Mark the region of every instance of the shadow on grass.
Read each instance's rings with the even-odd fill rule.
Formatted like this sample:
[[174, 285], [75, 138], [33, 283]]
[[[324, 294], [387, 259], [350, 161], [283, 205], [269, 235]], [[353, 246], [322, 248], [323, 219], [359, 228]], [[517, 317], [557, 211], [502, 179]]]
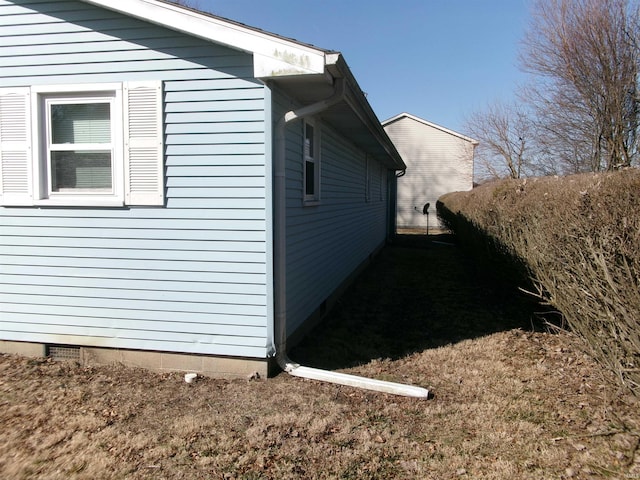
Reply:
[[306, 365], [327, 369], [347, 368], [367, 363], [376, 358], [398, 359], [413, 353], [514, 328], [533, 329], [540, 326], [536, 313], [541, 308], [512, 285], [506, 285], [485, 269], [479, 268], [455, 243], [455, 237], [450, 234], [431, 235], [399, 235], [393, 245], [386, 247], [340, 299], [334, 308], [317, 327], [308, 334], [291, 352], [291, 358]]

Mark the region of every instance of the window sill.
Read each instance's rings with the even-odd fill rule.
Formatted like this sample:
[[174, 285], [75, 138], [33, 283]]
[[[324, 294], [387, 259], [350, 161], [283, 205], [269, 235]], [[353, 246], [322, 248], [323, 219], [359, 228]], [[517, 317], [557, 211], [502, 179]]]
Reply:
[[121, 208], [125, 206], [124, 201], [116, 199], [106, 199], [102, 200], [94, 199], [43, 199], [34, 201], [33, 205], [40, 207], [73, 207], [77, 208], [96, 207], [104, 207]]
[[317, 206], [321, 204], [321, 201], [319, 200], [303, 200], [303, 205], [304, 207], [311, 206]]

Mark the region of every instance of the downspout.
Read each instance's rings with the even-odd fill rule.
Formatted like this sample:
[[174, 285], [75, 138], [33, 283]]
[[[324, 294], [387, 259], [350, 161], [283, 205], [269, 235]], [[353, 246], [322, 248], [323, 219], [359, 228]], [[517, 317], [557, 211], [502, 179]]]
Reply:
[[274, 320], [276, 348], [276, 361], [284, 371], [294, 376], [410, 397], [429, 398], [429, 391], [424, 388], [379, 380], [302, 366], [288, 359], [286, 343], [287, 338], [286, 315], [286, 152], [285, 133], [287, 124], [324, 111], [345, 98], [345, 80], [341, 78], [335, 80], [334, 93], [330, 97], [315, 103], [287, 113], [277, 122], [275, 136], [274, 184], [274, 255], [275, 259], [274, 272]]

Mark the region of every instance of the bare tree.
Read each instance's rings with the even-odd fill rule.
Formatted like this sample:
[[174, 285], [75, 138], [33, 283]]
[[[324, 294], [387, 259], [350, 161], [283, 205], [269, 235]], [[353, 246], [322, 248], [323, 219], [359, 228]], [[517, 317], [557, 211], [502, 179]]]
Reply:
[[631, 165], [638, 156], [637, 133], [639, 108], [637, 95], [638, 51], [634, 44], [635, 32], [630, 0], [535, 0], [532, 21], [525, 38], [522, 59], [525, 69], [536, 76], [536, 81], [528, 97], [537, 112], [540, 144], [549, 155], [557, 155], [564, 169], [571, 171], [614, 169]]
[[531, 151], [533, 134], [532, 125], [525, 111], [520, 106], [495, 103], [490, 105], [483, 111], [474, 112], [466, 122], [466, 128], [471, 136], [479, 140], [479, 145], [476, 151], [476, 162], [478, 166], [477, 176], [487, 178], [519, 178], [533, 173]]
[[562, 96], [563, 92], [559, 92], [546, 98], [538, 94], [539, 84], [521, 95], [537, 108], [533, 110], [538, 114], [531, 117], [534, 125], [535, 157], [535, 163], [539, 174], [547, 175], [552, 174], [570, 174], [599, 170], [600, 159], [593, 154], [597, 150], [592, 132], [592, 123], [584, 120], [586, 113], [577, 113], [578, 107], [575, 101]]

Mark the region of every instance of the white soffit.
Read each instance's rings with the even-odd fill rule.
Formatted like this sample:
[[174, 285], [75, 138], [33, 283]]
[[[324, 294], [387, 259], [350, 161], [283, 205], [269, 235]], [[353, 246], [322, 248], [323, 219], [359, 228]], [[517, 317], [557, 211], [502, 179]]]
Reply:
[[307, 74], [317, 74], [324, 73], [325, 61], [325, 51], [274, 35], [260, 31], [217, 17], [202, 13], [173, 4], [154, 0], [128, 0], [124, 1], [104, 0], [82, 0], [88, 3], [140, 19], [239, 50], [254, 54], [254, 77], [259, 78]]

